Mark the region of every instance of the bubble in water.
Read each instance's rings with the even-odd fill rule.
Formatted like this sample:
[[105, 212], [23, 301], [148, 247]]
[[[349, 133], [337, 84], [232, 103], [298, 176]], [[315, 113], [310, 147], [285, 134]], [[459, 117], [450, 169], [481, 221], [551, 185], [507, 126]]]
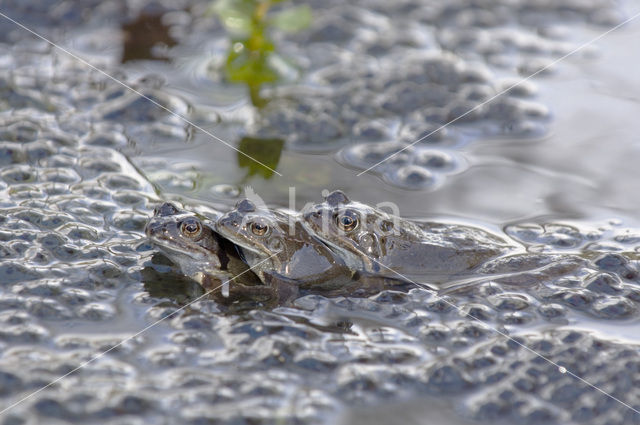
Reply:
[[377, 164], [383, 160], [387, 166], [391, 164], [404, 165], [409, 162], [414, 149], [411, 146], [403, 150], [405, 146], [396, 142], [378, 142], [376, 143], [362, 143], [350, 146], [340, 151], [338, 155], [338, 159], [350, 166], [358, 168], [367, 168]]
[[212, 186], [211, 190], [212, 193], [217, 196], [227, 198], [237, 198], [240, 194], [240, 190], [237, 186], [226, 184], [220, 184]]
[[567, 373], [567, 369], [565, 367], [561, 366], [558, 369], [560, 373], [564, 374]]
[[383, 176], [385, 180], [392, 184], [408, 189], [423, 189], [434, 185], [435, 181], [434, 175], [425, 168], [414, 165], [410, 165], [395, 169], [391, 172], [387, 173]]
[[444, 171], [452, 170], [455, 166], [455, 160], [451, 155], [445, 152], [431, 149], [417, 150], [414, 160], [414, 164], [433, 170]]

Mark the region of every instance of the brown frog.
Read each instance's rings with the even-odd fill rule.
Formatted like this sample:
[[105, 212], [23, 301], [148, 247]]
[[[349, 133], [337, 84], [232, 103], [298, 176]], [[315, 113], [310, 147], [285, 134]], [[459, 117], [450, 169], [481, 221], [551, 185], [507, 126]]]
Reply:
[[349, 266], [339, 253], [335, 252], [305, 227], [297, 213], [280, 210], [271, 210], [264, 207], [259, 208], [251, 201], [246, 199], [239, 202], [235, 209], [225, 214], [217, 220], [215, 228], [221, 235], [241, 247], [244, 260], [254, 268], [263, 281], [267, 281], [297, 285], [302, 290], [326, 294], [357, 295], [375, 292], [387, 285], [399, 283], [393, 279], [383, 279], [362, 272]]
[[171, 203], [164, 203], [155, 209], [154, 214], [146, 226], [145, 232], [150, 241], [175, 263], [185, 275], [190, 277], [202, 285], [205, 290], [211, 291], [217, 300], [227, 302], [239, 299], [271, 300], [280, 298], [279, 288], [265, 285], [241, 258], [235, 245], [221, 236], [210, 227], [197, 215], [179, 209]]
[[349, 200], [342, 191], [334, 191], [328, 195], [322, 203], [314, 205], [302, 211], [302, 220], [309, 231], [342, 255], [352, 267], [383, 276], [404, 277], [412, 280], [417, 279], [428, 278], [432, 281], [447, 280], [454, 276], [477, 269], [490, 259], [496, 258], [512, 250], [513, 246], [502, 239], [483, 230], [474, 227], [436, 223], [419, 223], [388, 214], [380, 209]]

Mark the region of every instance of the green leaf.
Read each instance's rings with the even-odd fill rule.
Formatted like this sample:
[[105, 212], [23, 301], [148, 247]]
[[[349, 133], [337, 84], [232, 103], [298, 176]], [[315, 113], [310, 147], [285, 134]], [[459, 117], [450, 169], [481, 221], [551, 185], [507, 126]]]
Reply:
[[253, 85], [257, 85], [274, 82], [278, 80], [279, 76], [275, 70], [271, 68], [268, 62], [268, 58], [266, 54], [258, 52], [250, 52], [244, 49], [238, 53], [231, 51], [227, 59], [225, 70], [227, 75], [227, 79], [231, 82], [241, 82]]
[[294, 7], [283, 10], [273, 16], [270, 21], [272, 26], [286, 32], [296, 32], [309, 27], [312, 21], [312, 15], [311, 8], [307, 5], [302, 5], [300, 6]]
[[[284, 144], [284, 140], [280, 139], [263, 139], [248, 137], [243, 137], [238, 146], [237, 160], [239, 166], [248, 168], [248, 172], [247, 176], [260, 175], [266, 179], [270, 178], [274, 174], [272, 170], [277, 168]], [[250, 158], [254, 158], [270, 168], [267, 168]], [[241, 153], [242, 151], [246, 156]]]
[[225, 28], [230, 32], [236, 35], [249, 35], [252, 30], [252, 18], [253, 8], [250, 2], [239, 0], [218, 0], [214, 5], [213, 9], [220, 19]]

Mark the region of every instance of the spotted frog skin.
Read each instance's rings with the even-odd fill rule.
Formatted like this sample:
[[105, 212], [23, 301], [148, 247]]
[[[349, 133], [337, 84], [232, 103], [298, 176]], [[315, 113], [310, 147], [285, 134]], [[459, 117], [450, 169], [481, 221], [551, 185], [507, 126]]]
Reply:
[[250, 200], [246, 199], [239, 202], [234, 209], [218, 219], [215, 226], [218, 233], [240, 247], [246, 261], [265, 282], [273, 279], [295, 283], [302, 289], [315, 289], [322, 290], [343, 289], [352, 285], [357, 275], [356, 271], [348, 267], [340, 256], [336, 254], [314, 235], [309, 233], [295, 213], [258, 207]]
[[506, 241], [485, 231], [467, 226], [427, 223], [422, 224], [403, 219], [367, 205], [349, 200], [342, 191], [334, 191], [328, 195], [322, 203], [314, 205], [302, 211], [302, 220], [307, 228], [344, 257], [353, 268], [358, 268], [377, 275], [394, 277], [403, 276], [410, 279], [427, 277], [437, 280], [440, 276], [443, 280], [478, 268], [487, 261], [502, 255], [513, 249]]
[[279, 296], [270, 287], [266, 287], [241, 259], [234, 244], [223, 238], [204, 223], [202, 219], [195, 214], [181, 210], [171, 203], [164, 203], [155, 209], [154, 214], [146, 226], [145, 232], [149, 240], [174, 262], [179, 266], [184, 274], [192, 278], [202, 285], [205, 290], [210, 290], [220, 299], [222, 284], [228, 280], [232, 281], [229, 287], [229, 294], [223, 297], [227, 301], [250, 298], [269, 300]]

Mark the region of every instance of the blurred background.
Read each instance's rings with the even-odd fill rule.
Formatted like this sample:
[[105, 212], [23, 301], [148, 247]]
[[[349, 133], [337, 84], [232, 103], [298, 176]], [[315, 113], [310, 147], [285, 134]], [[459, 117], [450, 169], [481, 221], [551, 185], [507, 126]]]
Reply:
[[[340, 188], [363, 202], [394, 201], [407, 216], [454, 214], [499, 223], [524, 217], [548, 215], [596, 218], [613, 214], [633, 218], [638, 205], [633, 193], [638, 147], [635, 128], [636, 82], [630, 72], [635, 62], [633, 45], [639, 26], [634, 22], [549, 67], [545, 67], [631, 16], [632, 4], [600, 0], [556, 4], [548, 2], [402, 1], [314, 2], [222, 0], [212, 2], [52, 3], [51, 7], [5, 4], [15, 18], [51, 36], [81, 57], [119, 67], [130, 83], [151, 95], [158, 89], [172, 98], [159, 100], [218, 137], [280, 172], [282, 178], [173, 116], [166, 117], [171, 124], [149, 124], [150, 129], [126, 122], [133, 116], [152, 119], [168, 114], [128, 93], [129, 106], [118, 99], [101, 107], [116, 110], [107, 118], [123, 126], [132, 159], [161, 190], [196, 199], [233, 203], [245, 185], [250, 185], [270, 203], [288, 205], [288, 187], [295, 187], [298, 204], [320, 199], [320, 190]], [[24, 30], [3, 19], [5, 40], [24, 38]], [[356, 178], [357, 174], [418, 139], [415, 145]], [[542, 72], [484, 104], [493, 97], [543, 68]]]

